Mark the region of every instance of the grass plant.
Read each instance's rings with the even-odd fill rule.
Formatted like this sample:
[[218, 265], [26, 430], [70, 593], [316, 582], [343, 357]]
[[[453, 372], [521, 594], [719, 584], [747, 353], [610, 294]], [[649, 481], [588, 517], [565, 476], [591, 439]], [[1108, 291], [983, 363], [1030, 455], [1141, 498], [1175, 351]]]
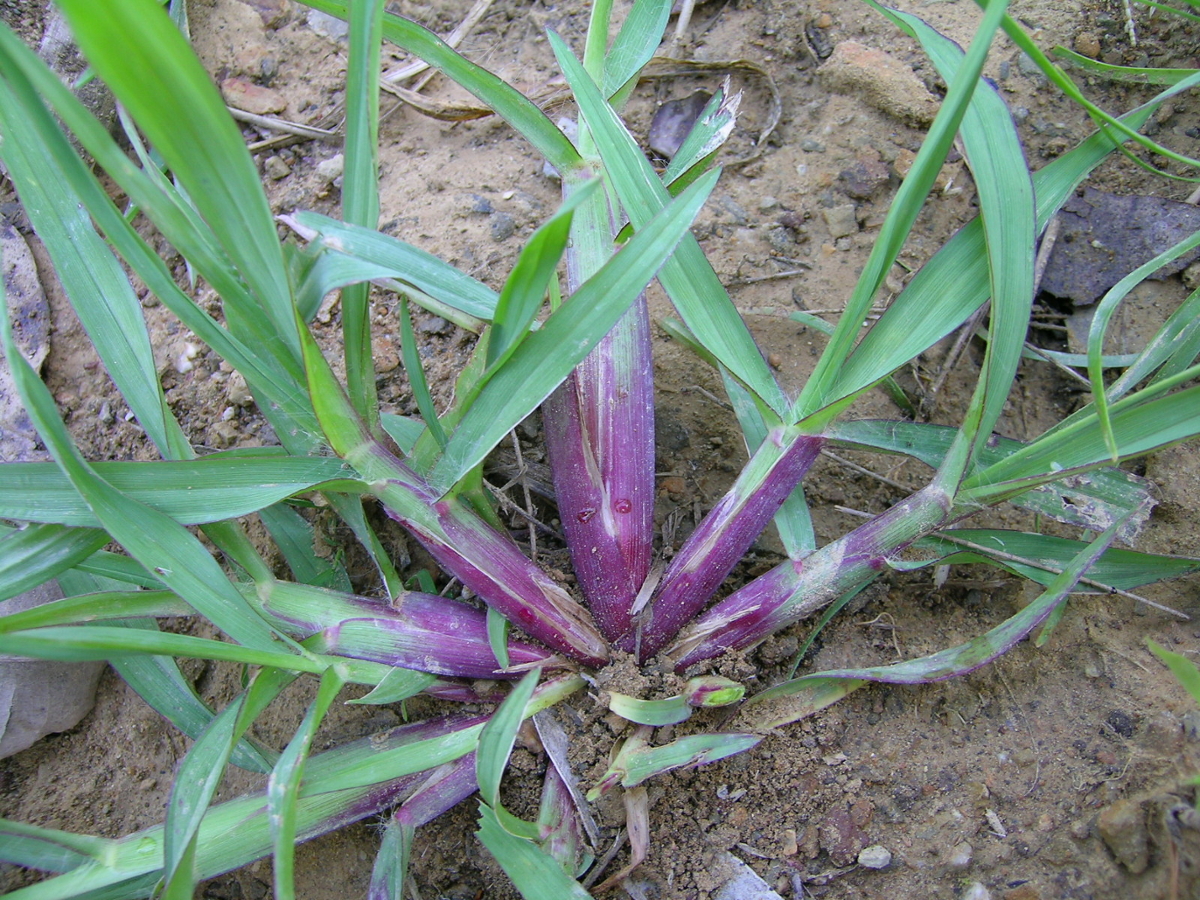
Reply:
[[[0, 156], [101, 358], [162, 461], [91, 463], [78, 452], [45, 386], [18, 354], [5, 316], [0, 336], [25, 405], [54, 462], [0, 465], [0, 589], [5, 597], [57, 577], [67, 599], [0, 619], [0, 652], [63, 660], [109, 659], [133, 688], [194, 741], [177, 777], [163, 825], [114, 840], [0, 821], [0, 859], [57, 874], [11, 895], [23, 899], [191, 895], [197, 881], [271, 855], [277, 898], [293, 897], [296, 842], [391, 809], [369, 895], [401, 899], [414, 829], [477, 792], [480, 839], [527, 898], [581, 897], [595, 856], [588, 801], [620, 787], [635, 835], [645, 834], [647, 779], [738, 753], [869, 682], [921, 683], [972, 671], [1056, 619], [1076, 589], [1123, 590], [1197, 569], [1197, 562], [1115, 549], [1148, 515], [1149, 490], [1114, 466], [1200, 433], [1196, 293], [1109, 385], [1102, 328], [1126, 284], [1101, 303], [1087, 368], [1096, 400], [1027, 445], [992, 435], [1017, 373], [1031, 311], [1037, 236], [1090, 170], [1151, 116], [1153, 103], [1114, 119], [1091, 106], [1101, 130], [1049, 165], [1030, 173], [1005, 103], [980, 73], [998, 31], [1005, 30], [1073, 96], [1077, 93], [994, 0], [965, 52], [911, 15], [875, 8], [919, 42], [950, 87], [811, 378], [795, 397], [779, 385], [689, 228], [720, 175], [710, 164], [733, 126], [733, 98], [717, 95], [666, 172], [656, 172], [621, 120], [621, 109], [667, 27], [670, 0], [638, 0], [610, 41], [611, 0], [596, 0], [581, 59], [554, 33], [549, 42], [579, 110], [579, 133], [570, 139], [524, 95], [374, 0], [304, 0], [350, 22], [343, 221], [300, 212], [307, 246], [281, 241], [244, 140], [180, 31], [155, 0], [59, 0], [82, 51], [127, 112], [129, 155], [11, 32], [0, 30]], [[377, 232], [378, 59], [384, 39], [428, 61], [500, 115], [562, 174], [564, 204], [528, 239], [499, 293], [415, 247]], [[1042, 585], [1042, 594], [1010, 619], [963, 645], [888, 667], [847, 669], [795, 678], [747, 698], [744, 686], [708, 675], [715, 659], [843, 604], [887, 569], [986, 562]], [[751, 455], [741, 474], [666, 566], [655, 566], [653, 388], [646, 287], [656, 277], [680, 316], [671, 329], [720, 371]], [[520, 723], [577, 692], [619, 652], [693, 676], [671, 699], [611, 695], [610, 709], [631, 723], [606, 775], [583, 796], [561, 756], [549, 766], [539, 819], [527, 822], [504, 808], [501, 783]], [[131, 273], [245, 379], [281, 446], [200, 456], [165, 402]], [[510, 431], [540, 407], [579, 594], [568, 590], [523, 554], [496, 515], [481, 464]], [[972, 399], [957, 428], [852, 418], [854, 402], [989, 304], [986, 353]], [[822, 448], [836, 446], [913, 456], [933, 471], [925, 487], [831, 543], [818, 547], [801, 483]], [[957, 136], [978, 187], [980, 216], [946, 243], [867, 330], [862, 326]], [[471, 678], [511, 682], [485, 714], [449, 713], [314, 754], [314, 736], [345, 684], [370, 685], [364, 703], [396, 703], [420, 693], [479, 702]], [[405, 359], [420, 418], [388, 416], [379, 409], [371, 351], [371, 281], [402, 292]], [[436, 409], [406, 312], [411, 303], [481, 330], [450, 407]], [[338, 565], [311, 555], [312, 531], [293, 501], [316, 493], [347, 523], [378, 568], [377, 597], [351, 595]], [[363, 510], [376, 502], [482, 604], [407, 588]], [[72, 147], [63, 127], [222, 301], [216, 317], [189, 297]], [[320, 686], [293, 738], [280, 750], [247, 737], [252, 724], [292, 681], [311, 676]], [[232, 661], [246, 667], [246, 690], [219, 712], [208, 709], [179, 671], [177, 657]], [[961, 526], [974, 513], [1007, 501], [1086, 530], [1085, 541]], [[788, 554], [783, 563], [724, 597], [718, 589], [755, 539], [774, 522]], [[331, 366], [309, 330], [323, 297], [341, 289], [342, 360]], [[734, 729], [659, 740], [657, 726], [683, 724], [697, 707], [738, 704]], [[230, 763], [264, 775], [264, 791], [223, 804], [211, 802]], [[154, 622], [186, 612], [207, 618], [225, 639], [170, 634]], [[244, 527], [258, 515], [290, 570], [279, 578]], [[600, 886], [611, 886], [645, 856], [645, 840], [634, 839], [630, 863]], [[1157, 102], [1194, 84], [1196, 75], [1179, 74]]]

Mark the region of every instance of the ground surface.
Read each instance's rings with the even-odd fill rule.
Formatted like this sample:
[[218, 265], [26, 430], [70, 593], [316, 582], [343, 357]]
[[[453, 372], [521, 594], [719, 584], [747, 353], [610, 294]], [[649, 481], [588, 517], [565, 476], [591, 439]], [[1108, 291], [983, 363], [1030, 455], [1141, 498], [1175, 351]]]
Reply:
[[[726, 876], [717, 857], [731, 850], [786, 897], [1002, 897], [1010, 899], [1200, 897], [1200, 832], [1168, 828], [1171, 804], [1192, 799], [1186, 778], [1200, 769], [1200, 715], [1144, 646], [1147, 636], [1185, 653], [1200, 647], [1200, 582], [1193, 579], [1154, 588], [1147, 595], [1194, 617], [1188, 623], [1118, 598], [1078, 597], [1043, 650], [1024, 643], [999, 662], [957, 681], [916, 688], [871, 688], [719, 765], [660, 779], [652, 787], [652, 842], [638, 897], [708, 898]], [[772, 95], [765, 78], [742, 68], [733, 79], [745, 92], [739, 130], [722, 160], [730, 165], [695, 230], [785, 384], [799, 386], [821, 347], [820, 336], [785, 317], [794, 308], [838, 313], [868, 252], [905, 162], [921, 141], [922, 91], [944, 88], [917, 50], [858, 0], [701, 4], [674, 56], [708, 62], [750, 61], [770, 75], [778, 89], [779, 123], [761, 147], [754, 144], [771, 119]], [[498, 287], [523, 239], [557, 203], [558, 188], [522, 140], [493, 120], [449, 125], [399, 106], [382, 128], [383, 227]], [[0, 816], [114, 837], [161, 821], [173, 770], [189, 744], [108, 672], [93, 711], [80, 726], [0, 763]], [[285, 0], [198, 0], [190, 10], [195, 44], [218, 82], [256, 84], [284, 119], [315, 123], [340, 101], [346, 49]], [[1020, 584], [980, 568], [955, 570], [941, 589], [927, 575], [886, 579], [821, 635], [803, 670], [885, 663], [955, 645], [1010, 616], [1026, 596]], [[660, 520], [676, 512], [680, 538], [728, 485], [745, 457], [715, 376], [658, 333]], [[169, 398], [188, 432], [213, 449], [271, 441], [270, 433], [219, 361], [154, 306], [149, 309]], [[1132, 45], [1119, 5], [1021, 0], [1013, 10], [1044, 48], [1060, 42], [1110, 62], [1195, 66], [1194, 32], [1138, 9], [1138, 45]], [[61, 297], [51, 295], [55, 324], [46, 376], [84, 451], [95, 459], [144, 457], [148, 453]], [[528, 92], [554, 86], [546, 27], [578, 45], [587, 20], [579, 4], [499, 0], [467, 39], [465, 52]], [[472, 802], [419, 833], [413, 869], [419, 897], [506, 898], [511, 892], [475, 840]], [[1040, 167], [1089, 132], [1086, 118], [1048, 86], [1006, 41], [998, 44], [987, 69], [1018, 118], [1032, 168]], [[1193, 448], [1175, 448], [1145, 464], [1161, 499], [1138, 546], [1157, 552], [1199, 556], [1200, 459]], [[257, 151], [275, 210], [339, 213], [334, 144], [308, 142]], [[310, 900], [363, 896], [378, 838], [366, 823], [304, 847], [299, 857], [300, 896]], [[903, 495], [895, 488], [825, 458], [807, 478], [821, 541], [843, 534], [856, 520], [838, 508], [878, 512]], [[888, 285], [895, 288], [973, 213], [974, 184], [961, 161], [951, 163]], [[1034, 437], [1081, 402], [1078, 389], [1046, 365], [1026, 363], [1000, 430], [1018, 440]], [[880, 95], [878, 70], [861, 69], [838, 81], [818, 75], [818, 63], [845, 40], [884, 50], [915, 78]], [[415, 413], [399, 363], [395, 297], [380, 296], [376, 313], [381, 399], [391, 411]], [[592, 700], [580, 696], [571, 705], [582, 723], [576, 763], [585, 780], [601, 772], [611, 731]], [[644, 83], [629, 111], [632, 127], [644, 136], [657, 103], [716, 86], [720, 74]], [[432, 367], [449, 378], [470, 350], [470, 339], [439, 319], [417, 317]], [[326, 746], [399, 723], [395, 709], [338, 706], [321, 735]], [[1098, 170], [1094, 186], [1182, 199], [1191, 187], [1147, 176], [1117, 159]], [[973, 385], [980, 349], [972, 346], [932, 401], [932, 420], [953, 423]], [[202, 896], [257, 900], [269, 891], [270, 866], [261, 863], [204, 885]], [[1158, 116], [1153, 127], [1164, 142], [1193, 153], [1200, 106], [1186, 98]], [[909, 7], [965, 45], [977, 16], [973, 4], [960, 0]], [[757, 650], [758, 687], [782, 677], [807, 629], [798, 626]], [[446, 33], [466, 14], [466, 0], [402, 1], [398, 10]], [[283, 742], [302, 716], [313, 686], [299, 685], [258, 731], [267, 742]], [[204, 696], [221, 704], [237, 689], [233, 672], [194, 663], [185, 670]], [[1177, 279], [1143, 302], [1123, 326], [1131, 335], [1184, 296]], [[917, 397], [928, 391], [949, 348], [948, 341], [898, 377]], [[1082, 79], [1089, 94], [1114, 112], [1134, 106], [1142, 93]], [[924, 476], [918, 466], [864, 458], [856, 461], [914, 488]], [[881, 844], [893, 857], [883, 871], [852, 867], [859, 850]], [[775, 562], [773, 539], [765, 538], [738, 574], [744, 578]], [[513, 771], [540, 774], [544, 760], [519, 748]], [[858, 411], [861, 415], [899, 415], [882, 394]], [[424, 91], [440, 101], [464, 99], [437, 78]], [[620, 822], [618, 803], [599, 810], [610, 840]], [[1064, 350], [1062, 329], [1050, 327], [1032, 338]], [[537, 425], [529, 424], [525, 455], [537, 463]], [[222, 793], [230, 797], [252, 784], [235, 778]], [[336, 325], [336, 306], [319, 321]]]

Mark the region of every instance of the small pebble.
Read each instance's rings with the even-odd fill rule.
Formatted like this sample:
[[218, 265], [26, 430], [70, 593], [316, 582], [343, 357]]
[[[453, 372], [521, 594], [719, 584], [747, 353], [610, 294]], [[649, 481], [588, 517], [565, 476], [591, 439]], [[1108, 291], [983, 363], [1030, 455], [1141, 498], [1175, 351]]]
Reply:
[[826, 148], [825, 145], [818, 141], [811, 139], [806, 139], [801, 142], [800, 148], [803, 152], [824, 153]]
[[516, 229], [516, 224], [514, 218], [507, 213], [501, 212], [497, 212], [492, 215], [490, 221], [491, 234], [494, 241], [499, 242], [506, 240], [514, 234]]
[[317, 164], [316, 169], [317, 174], [323, 179], [331, 182], [343, 174], [345, 161], [343, 154], [337, 154]]
[[892, 853], [881, 845], [873, 845], [863, 849], [859, 854], [857, 860], [859, 865], [871, 869], [883, 869], [889, 866], [892, 860]]
[[185, 344], [182, 351], [178, 357], [175, 365], [176, 371], [180, 374], [184, 374], [192, 370], [194, 367], [193, 361], [199, 353], [199, 349], [196, 345], [189, 342]]
[[947, 867], [955, 869], [963, 869], [967, 867], [971, 864], [973, 857], [973, 848], [968, 842], [960, 842], [951, 849], [946, 859], [946, 863]]
[[834, 239], [845, 237], [857, 233], [859, 229], [855, 206], [851, 204], [845, 204], [822, 210], [822, 214], [831, 235]]
[[961, 900], [991, 900], [991, 895], [989, 890], [980, 882], [972, 882], [964, 891], [961, 895]]
[[266, 175], [273, 180], [279, 180], [290, 174], [291, 170], [287, 163], [281, 157], [274, 155], [270, 155], [264, 162], [264, 170]]
[[323, 12], [314, 9], [308, 11], [307, 24], [316, 33], [335, 41], [347, 38], [349, 29], [348, 22]]
[[1193, 741], [1200, 739], [1200, 711], [1194, 710], [1190, 710], [1182, 715], [1182, 724], [1186, 738]]
[[235, 372], [230, 375], [226, 384], [226, 394], [231, 404], [240, 407], [247, 407], [253, 404], [253, 398], [243, 374]]

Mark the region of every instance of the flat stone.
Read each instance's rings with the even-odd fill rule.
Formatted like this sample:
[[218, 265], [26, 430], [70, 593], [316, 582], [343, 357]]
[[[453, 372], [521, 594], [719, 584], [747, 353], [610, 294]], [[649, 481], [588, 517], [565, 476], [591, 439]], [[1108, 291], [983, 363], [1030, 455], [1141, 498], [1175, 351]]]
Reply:
[[783, 900], [782, 896], [775, 891], [743, 861], [732, 854], [725, 852], [719, 858], [724, 867], [732, 873], [730, 878], [713, 894], [714, 900]]
[[269, 115], [283, 112], [287, 106], [286, 100], [280, 92], [240, 78], [229, 78], [221, 83], [220, 90], [227, 104], [236, 108], [255, 115]]
[[873, 845], [863, 849], [859, 854], [857, 860], [859, 865], [869, 869], [885, 869], [892, 863], [892, 855], [890, 851], [881, 845]]
[[891, 176], [890, 166], [882, 160], [860, 157], [849, 167], [839, 174], [839, 179], [845, 192], [855, 199], [866, 200], [888, 184]]
[[855, 205], [847, 204], [821, 210], [831, 236], [835, 239], [849, 236], [858, 233], [857, 211]]

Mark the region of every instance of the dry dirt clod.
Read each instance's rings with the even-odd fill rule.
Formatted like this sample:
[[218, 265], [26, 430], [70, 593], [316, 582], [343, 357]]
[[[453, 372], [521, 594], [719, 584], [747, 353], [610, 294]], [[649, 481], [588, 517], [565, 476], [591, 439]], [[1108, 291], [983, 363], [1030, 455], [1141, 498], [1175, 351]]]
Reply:
[[939, 104], [910, 67], [885, 52], [856, 42], [846, 41], [836, 45], [828, 59], [818, 70], [824, 84], [831, 90], [861, 96], [867, 103], [890, 115], [922, 125], [928, 125], [936, 114]]
[[1114, 802], [1101, 813], [1098, 822], [1098, 828], [1101, 838], [1117, 860], [1134, 875], [1144, 872], [1149, 865], [1149, 836], [1147, 828], [1145, 811], [1141, 803], [1131, 799], [1126, 798]]

